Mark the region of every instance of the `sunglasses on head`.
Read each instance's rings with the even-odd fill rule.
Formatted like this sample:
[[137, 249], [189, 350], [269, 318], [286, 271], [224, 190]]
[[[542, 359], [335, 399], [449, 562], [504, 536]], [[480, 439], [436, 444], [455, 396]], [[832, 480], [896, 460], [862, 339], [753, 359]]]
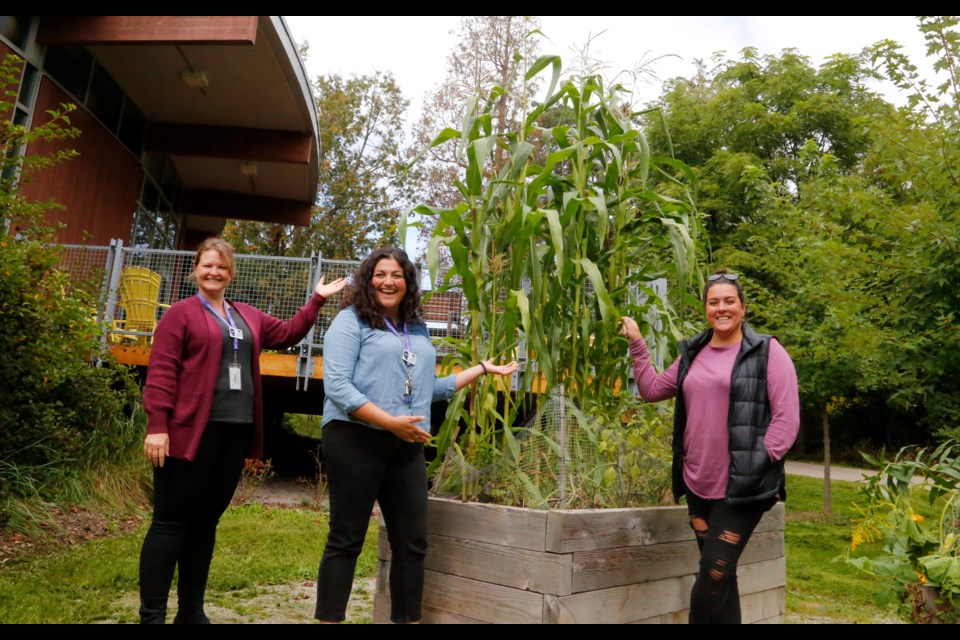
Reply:
[[717, 281], [721, 279], [725, 279], [729, 281], [735, 281], [739, 278], [739, 274], [729, 273], [725, 273], [721, 274], [716, 274], [710, 275], [706, 281], [713, 282]]

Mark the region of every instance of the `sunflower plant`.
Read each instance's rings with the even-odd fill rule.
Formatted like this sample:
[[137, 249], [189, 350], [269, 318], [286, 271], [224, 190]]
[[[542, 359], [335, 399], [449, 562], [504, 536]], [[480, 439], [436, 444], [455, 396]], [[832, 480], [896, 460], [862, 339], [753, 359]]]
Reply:
[[[916, 621], [927, 621], [932, 614], [944, 621], [956, 622], [960, 603], [960, 492], [960, 458], [957, 441], [950, 440], [933, 449], [910, 447], [902, 448], [888, 463], [861, 452], [865, 460], [880, 470], [867, 478], [860, 492], [866, 498], [859, 506], [860, 516], [855, 522], [846, 561], [887, 581], [898, 600]], [[873, 558], [856, 556], [859, 544], [882, 540], [883, 551]], [[932, 608], [930, 603], [925, 604], [925, 595], [935, 599]]]

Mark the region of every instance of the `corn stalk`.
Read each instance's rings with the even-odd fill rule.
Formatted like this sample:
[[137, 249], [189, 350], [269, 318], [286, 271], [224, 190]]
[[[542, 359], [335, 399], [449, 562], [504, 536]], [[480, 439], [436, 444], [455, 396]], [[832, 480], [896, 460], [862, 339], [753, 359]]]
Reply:
[[[667, 276], [680, 296], [688, 287], [696, 265], [692, 235], [696, 208], [691, 171], [674, 159], [653, 157], [619, 86], [606, 88], [600, 75], [560, 81], [561, 60], [555, 56], [541, 56], [526, 70], [527, 81], [548, 68], [554, 76], [543, 104], [529, 104], [521, 129], [500, 135], [492, 133], [493, 110], [504, 89], [494, 87], [486, 103], [471, 99], [460, 130], [446, 129], [432, 142], [431, 147], [457, 138], [465, 155], [466, 172], [456, 184], [464, 200], [452, 209], [416, 208], [418, 214], [437, 216], [440, 222], [428, 248], [429, 267], [437, 292], [460, 288], [469, 311], [469, 331], [447, 363], [468, 366], [486, 357], [520, 358], [523, 366], [515, 395], [505, 394], [498, 380], [486, 376], [453, 400], [439, 435], [437, 466], [447, 446], [459, 446], [464, 460], [480, 469], [507, 451], [518, 457], [513, 431], [519, 416], [530, 409], [524, 398], [543, 398], [563, 384], [568, 401], [585, 411], [619, 411], [619, 390], [625, 388], [628, 371], [625, 342], [619, 332], [621, 314], [639, 318], [648, 313], [669, 319], [671, 303], [663, 304], [646, 283]], [[448, 249], [453, 264], [439, 281], [438, 254], [441, 244]], [[651, 170], [664, 175], [672, 197], [651, 188]], [[672, 248], [672, 260], [663, 261], [664, 250]], [[459, 426], [464, 425], [463, 437], [457, 440]], [[498, 148], [503, 162], [495, 165]]]

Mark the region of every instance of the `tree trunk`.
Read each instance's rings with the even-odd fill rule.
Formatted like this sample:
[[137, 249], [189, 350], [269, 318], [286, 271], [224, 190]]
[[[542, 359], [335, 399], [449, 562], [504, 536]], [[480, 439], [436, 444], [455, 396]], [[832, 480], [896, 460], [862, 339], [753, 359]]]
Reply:
[[830, 475], [831, 468], [830, 433], [828, 410], [825, 403], [821, 409], [821, 420], [823, 432], [824, 462], [824, 515], [831, 515], [831, 488]]

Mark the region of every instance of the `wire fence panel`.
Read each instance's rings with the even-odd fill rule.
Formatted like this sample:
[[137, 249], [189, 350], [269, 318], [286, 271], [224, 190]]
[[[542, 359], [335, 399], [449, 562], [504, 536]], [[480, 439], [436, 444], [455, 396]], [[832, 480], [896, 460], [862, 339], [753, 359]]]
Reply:
[[[158, 322], [169, 305], [196, 294], [197, 286], [191, 277], [195, 252], [124, 247], [118, 242], [116, 246], [61, 245], [57, 247], [62, 253], [61, 269], [70, 273], [73, 286], [95, 295], [100, 301], [99, 317], [104, 321], [113, 340], [150, 338], [153, 329], [138, 322], [133, 329], [126, 327], [128, 316], [120, 292], [123, 275], [129, 266], [145, 269], [159, 277], [152, 323]], [[287, 320], [309, 299], [320, 276], [325, 276], [327, 283], [339, 277], [353, 279], [359, 261], [277, 257], [253, 255], [235, 255], [237, 276], [227, 292], [231, 299], [249, 304], [277, 318]], [[421, 288], [426, 297], [422, 308], [424, 320], [441, 357], [454, 350], [440, 339], [465, 337], [468, 319], [466, 300], [456, 285], [444, 291], [435, 291], [444, 280], [446, 273], [438, 274], [437, 282], [431, 284], [426, 269], [421, 269]], [[325, 333], [340, 308], [342, 294], [338, 293], [325, 303], [310, 338], [310, 352], [320, 354]], [[659, 297], [665, 296], [666, 282], [661, 280], [649, 284]], [[525, 361], [522, 345], [515, 357]], [[637, 290], [632, 290], [633, 297], [642, 297]], [[593, 292], [588, 282], [588, 295]], [[652, 316], [648, 321], [660, 322]]]
[[[196, 294], [197, 286], [191, 277], [195, 252], [125, 247], [119, 244], [108, 246], [61, 245], [62, 254], [61, 268], [69, 273], [74, 287], [82, 287], [100, 299], [99, 317], [105, 324], [109, 339], [114, 342], [129, 340], [148, 343], [154, 327], [171, 304]], [[329, 282], [341, 277], [352, 279], [360, 262], [343, 260], [321, 260], [239, 254], [235, 256], [236, 277], [227, 292], [230, 299], [249, 304], [275, 317], [287, 320], [310, 298], [321, 274]], [[430, 334], [438, 342], [441, 337], [463, 337], [466, 321], [466, 304], [457, 290], [433, 295], [422, 307]], [[318, 353], [322, 350], [323, 336], [340, 308], [342, 294], [338, 293], [327, 301], [320, 313], [311, 338], [311, 352]], [[138, 291], [138, 295], [150, 295], [154, 310], [146, 325], [140, 317], [132, 323], [131, 312], [125, 307], [123, 292]], [[132, 290], [128, 283], [135, 277], [150, 281], [146, 285]], [[438, 355], [444, 355], [450, 348], [438, 344]], [[126, 304], [133, 309], [132, 301]]]
[[56, 249], [61, 255], [60, 269], [70, 274], [70, 280], [73, 287], [82, 290], [95, 296], [99, 296], [104, 293], [105, 278], [109, 268], [110, 247], [78, 245], [57, 245]]

